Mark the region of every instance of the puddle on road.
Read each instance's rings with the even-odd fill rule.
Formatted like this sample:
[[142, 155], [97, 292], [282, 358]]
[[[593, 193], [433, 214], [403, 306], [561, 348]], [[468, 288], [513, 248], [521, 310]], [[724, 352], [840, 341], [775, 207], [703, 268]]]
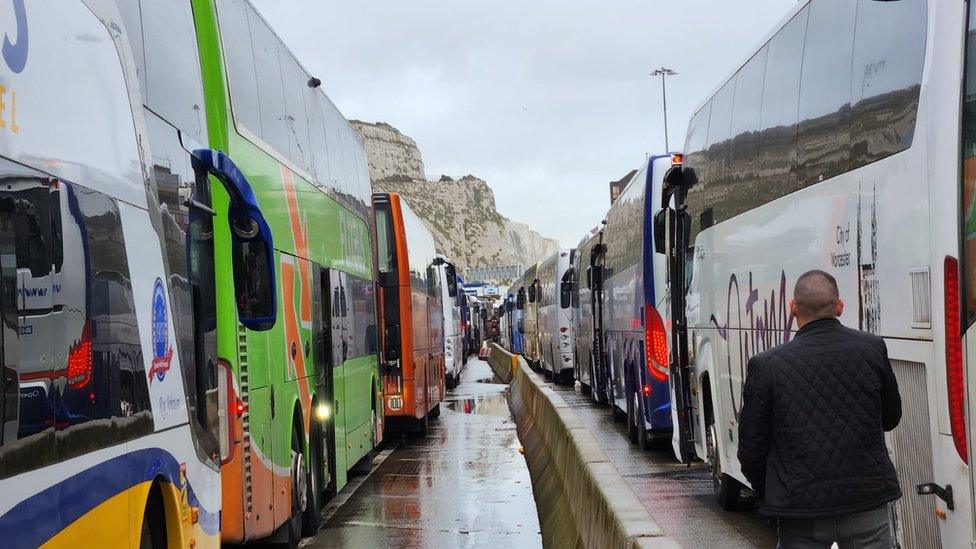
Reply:
[[496, 376], [492, 376], [494, 377], [478, 379], [477, 378], [476, 383], [487, 384], [506, 384]]
[[492, 415], [507, 418], [511, 417], [506, 396], [503, 394], [496, 394], [467, 398], [462, 398], [448, 402], [448, 407], [455, 411], [467, 414], [488, 415]]

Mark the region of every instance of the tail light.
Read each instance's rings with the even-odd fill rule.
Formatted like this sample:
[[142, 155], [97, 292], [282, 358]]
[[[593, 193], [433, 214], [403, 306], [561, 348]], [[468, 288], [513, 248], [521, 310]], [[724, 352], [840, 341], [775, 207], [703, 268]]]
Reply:
[[645, 340], [646, 366], [650, 375], [658, 381], [666, 381], [668, 377], [668, 361], [667, 336], [661, 316], [654, 307], [646, 304], [645, 308]]
[[240, 418], [246, 410], [244, 403], [234, 394], [232, 371], [229, 363], [219, 358], [216, 362], [217, 376], [217, 392], [218, 436], [220, 451], [220, 459], [222, 464], [228, 463], [233, 457], [234, 428], [231, 423], [233, 417]]
[[968, 451], [965, 416], [965, 376], [962, 353], [962, 341], [958, 260], [952, 257], [946, 256], [944, 264], [945, 333], [947, 385], [949, 417], [953, 441], [958, 454], [963, 461], [968, 464]]
[[92, 347], [89, 324], [86, 322], [83, 328], [80, 341], [70, 349], [68, 356], [67, 367], [67, 377], [69, 385], [72, 389], [81, 389], [87, 386], [92, 380]]

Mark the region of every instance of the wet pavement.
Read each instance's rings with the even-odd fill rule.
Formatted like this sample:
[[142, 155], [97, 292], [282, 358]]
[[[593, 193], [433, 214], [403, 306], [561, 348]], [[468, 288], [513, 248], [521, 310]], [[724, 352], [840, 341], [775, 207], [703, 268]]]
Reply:
[[431, 422], [429, 435], [422, 439], [405, 438], [400, 441], [385, 443], [388, 449], [381, 452], [370, 475], [350, 482], [325, 511], [326, 523], [317, 536], [302, 544], [308, 548], [450, 548], [455, 547], [534, 548], [543, 546], [530, 478], [507, 402], [507, 386], [492, 382], [492, 373], [487, 363], [471, 357], [463, 370], [460, 384], [441, 405], [441, 418]]
[[669, 441], [663, 441], [657, 449], [647, 452], [630, 443], [625, 424], [616, 424], [611, 421], [609, 407], [593, 405], [587, 396], [572, 387], [549, 384], [573, 408], [593, 434], [602, 448], [666, 534], [677, 540], [682, 546], [690, 548], [764, 548], [776, 546], [776, 526], [754, 512], [728, 512], [722, 510], [714, 499], [710, 472], [702, 462], [689, 467], [675, 462]]

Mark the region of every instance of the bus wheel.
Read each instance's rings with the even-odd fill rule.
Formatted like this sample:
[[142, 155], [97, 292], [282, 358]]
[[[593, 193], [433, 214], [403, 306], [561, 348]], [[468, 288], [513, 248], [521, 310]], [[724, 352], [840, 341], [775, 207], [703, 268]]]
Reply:
[[637, 415], [638, 419], [637, 436], [637, 443], [639, 448], [644, 451], [651, 451], [653, 439], [647, 430], [643, 420], [644, 414], [642, 399], [638, 398], [637, 401]]
[[607, 398], [610, 408], [612, 419], [614, 423], [619, 423], [623, 422], [628, 418], [626, 410], [620, 410], [616, 404], [617, 396], [615, 393], [615, 388], [613, 384], [613, 377], [611, 373], [607, 380]]
[[302, 524], [302, 536], [312, 536], [316, 534], [319, 528], [321, 520], [322, 499], [325, 487], [322, 481], [322, 473], [325, 467], [325, 461], [322, 449], [322, 440], [321, 427], [319, 422], [313, 420], [309, 445], [309, 480], [307, 487], [306, 504]]
[[747, 506], [740, 497], [744, 487], [740, 482], [723, 472], [720, 453], [717, 447], [717, 433], [714, 422], [710, 422], [706, 430], [706, 450], [712, 467], [713, 491], [717, 501], [722, 509], [728, 511], [744, 510]]
[[305, 466], [305, 461], [297, 424], [292, 434], [291, 449], [292, 504], [290, 517], [287, 523], [287, 547], [296, 547], [300, 541], [303, 529], [303, 518], [308, 502], [308, 472]]
[[559, 379], [558, 383], [572, 387], [575, 381], [574, 370], [562, 370], [559, 375]]
[[148, 497], [142, 525], [140, 545], [140, 549], [165, 549], [167, 545], [166, 527], [164, 507], [160, 488], [158, 484], [154, 484], [151, 489]]
[[429, 414], [425, 414], [421, 419], [415, 420], [415, 427], [414, 434], [419, 437], [424, 437], [428, 434], [429, 428]]
[[600, 395], [599, 384], [596, 378], [596, 374], [592, 360], [588, 364], [589, 375], [590, 397], [593, 404], [600, 404]]
[[428, 412], [428, 416], [430, 420], [437, 420], [441, 413], [440, 402]]
[[638, 407], [638, 398], [636, 393], [632, 393], [628, 400], [626, 413], [627, 415], [628, 433], [628, 437], [631, 443], [636, 443], [638, 439], [637, 411]]

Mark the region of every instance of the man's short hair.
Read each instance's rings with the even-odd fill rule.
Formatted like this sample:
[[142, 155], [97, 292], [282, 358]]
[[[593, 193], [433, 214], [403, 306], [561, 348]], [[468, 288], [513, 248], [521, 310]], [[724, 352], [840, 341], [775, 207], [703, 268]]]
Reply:
[[833, 276], [823, 270], [811, 270], [800, 276], [797, 281], [794, 290], [794, 297], [797, 307], [797, 313], [804, 318], [812, 319], [835, 317], [836, 305], [840, 298], [837, 282]]

